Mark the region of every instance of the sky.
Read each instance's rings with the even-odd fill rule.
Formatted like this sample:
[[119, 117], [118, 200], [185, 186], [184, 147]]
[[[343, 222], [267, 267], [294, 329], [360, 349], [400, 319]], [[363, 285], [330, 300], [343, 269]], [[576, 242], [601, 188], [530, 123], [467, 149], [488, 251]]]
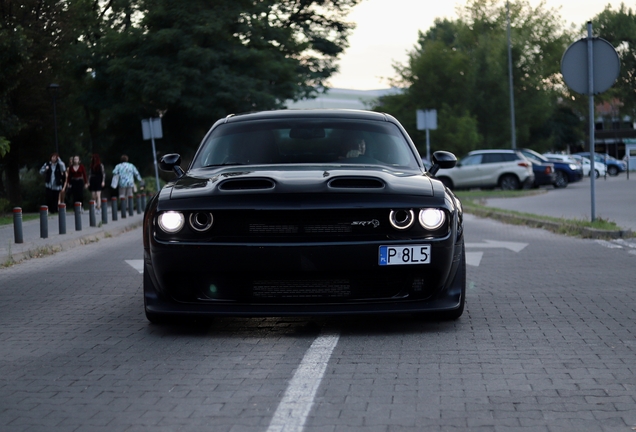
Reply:
[[[435, 18], [447, 18], [452, 20], [457, 18], [455, 10], [456, 6], [465, 4], [465, 0], [364, 0], [353, 8], [346, 20], [356, 23], [357, 27], [349, 37], [349, 47], [340, 58], [339, 65], [340, 72], [329, 79], [329, 87], [360, 90], [373, 90], [389, 88], [388, 78], [395, 76], [393, 64], [406, 64], [407, 54], [416, 44], [419, 29], [424, 32], [432, 26]], [[621, 0], [546, 0], [546, 5], [550, 8], [560, 8], [561, 17], [569, 24], [583, 25], [604, 9], [608, 3], [615, 9], [619, 8]], [[535, 8], [541, 0], [530, 0], [530, 4]], [[629, 6], [630, 1], [622, 0]]]

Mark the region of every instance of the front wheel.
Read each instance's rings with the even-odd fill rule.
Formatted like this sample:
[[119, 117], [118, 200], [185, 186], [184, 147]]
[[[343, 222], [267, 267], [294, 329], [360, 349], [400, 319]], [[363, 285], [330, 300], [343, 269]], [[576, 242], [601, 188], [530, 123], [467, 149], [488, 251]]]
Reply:
[[600, 172], [597, 170], [595, 170], [595, 178], [597, 178], [597, 180], [600, 176]]
[[608, 174], [611, 176], [617, 176], [619, 173], [619, 171], [617, 167], [613, 166], [609, 166], [607, 169]]
[[568, 184], [568, 179], [566, 174], [562, 171], [557, 171], [556, 174], [554, 183], [554, 187], [557, 188], [565, 188]]
[[514, 175], [504, 175], [500, 180], [499, 185], [502, 190], [515, 190], [520, 189], [520, 182], [518, 178]]

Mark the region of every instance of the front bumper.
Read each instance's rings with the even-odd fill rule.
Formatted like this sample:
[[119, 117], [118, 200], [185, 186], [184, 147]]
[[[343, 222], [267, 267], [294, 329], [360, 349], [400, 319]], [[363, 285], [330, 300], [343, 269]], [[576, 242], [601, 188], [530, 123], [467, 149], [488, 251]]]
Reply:
[[443, 240], [409, 242], [413, 244], [431, 244], [431, 264], [389, 266], [378, 266], [379, 245], [387, 243], [374, 242], [350, 244], [299, 244], [185, 245], [160, 243], [153, 240], [145, 253], [144, 288], [146, 311], [154, 314], [261, 316], [447, 311], [459, 308], [462, 292], [452, 284], [461, 257], [461, 248], [454, 245], [450, 238]]

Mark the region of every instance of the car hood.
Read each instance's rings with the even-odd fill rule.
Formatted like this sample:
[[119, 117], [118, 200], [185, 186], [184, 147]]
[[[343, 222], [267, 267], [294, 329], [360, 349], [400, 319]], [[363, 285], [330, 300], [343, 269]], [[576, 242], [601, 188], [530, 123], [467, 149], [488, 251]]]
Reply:
[[[281, 193], [292, 194], [332, 193], [381, 194], [396, 194], [422, 196], [433, 196], [434, 190], [431, 179], [424, 173], [411, 170], [402, 171], [378, 167], [336, 167], [332, 166], [318, 167], [288, 167], [252, 167], [228, 167], [221, 169], [192, 169], [183, 177], [175, 181], [166, 189], [170, 189], [169, 199], [184, 199], [202, 196]], [[163, 199], [167, 198], [164, 190]]]

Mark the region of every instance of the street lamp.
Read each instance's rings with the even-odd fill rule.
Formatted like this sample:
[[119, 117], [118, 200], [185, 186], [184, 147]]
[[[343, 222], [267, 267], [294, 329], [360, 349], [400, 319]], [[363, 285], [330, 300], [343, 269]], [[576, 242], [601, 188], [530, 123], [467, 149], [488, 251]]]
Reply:
[[59, 156], [58, 136], [57, 127], [56, 104], [56, 98], [58, 93], [61, 86], [55, 83], [48, 84], [47, 90], [51, 92], [53, 100], [54, 125], [54, 129], [55, 143], [56, 152]]

